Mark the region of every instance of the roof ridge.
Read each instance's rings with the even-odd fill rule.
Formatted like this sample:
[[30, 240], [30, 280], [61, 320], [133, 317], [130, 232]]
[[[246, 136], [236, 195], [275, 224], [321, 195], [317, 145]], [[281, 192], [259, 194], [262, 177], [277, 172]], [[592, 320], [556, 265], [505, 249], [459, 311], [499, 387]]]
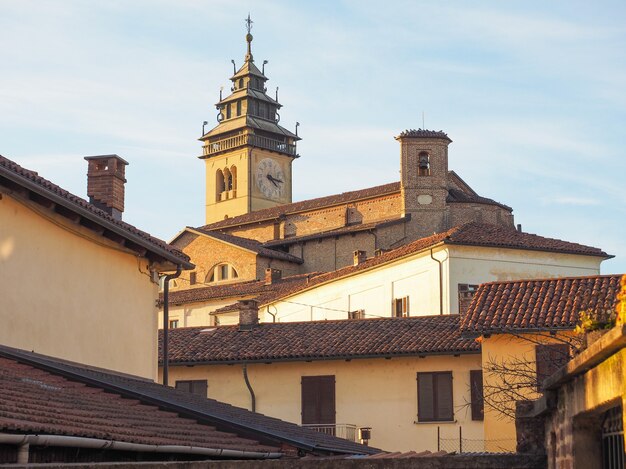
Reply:
[[626, 275], [626, 273], [622, 274], [603, 274], [593, 275], [575, 276], [553, 277], [548, 277], [532, 278], [512, 280], [505, 280], [485, 282], [480, 285], [491, 285], [520, 283], [531, 282], [547, 282], [554, 281], [575, 280], [594, 279], [607, 278], [618, 277], [622, 277]]
[[[55, 202], [60, 205], [63, 203], [69, 205], [70, 210], [86, 211], [110, 226], [112, 225], [130, 236], [136, 237], [143, 241], [168, 253], [190, 267], [189, 257], [181, 251], [163, 240], [157, 238], [127, 222], [115, 218], [105, 211], [92, 204], [85, 199], [74, 194], [40, 175], [35, 171], [24, 168], [13, 160], [0, 155], [0, 175], [4, 172], [9, 181], [16, 177], [30, 186], [32, 191], [41, 191], [55, 198]], [[21, 184], [14, 179], [12, 181], [17, 184]], [[125, 236], [117, 231], [118, 235]], [[61, 198], [61, 202], [56, 201]]]

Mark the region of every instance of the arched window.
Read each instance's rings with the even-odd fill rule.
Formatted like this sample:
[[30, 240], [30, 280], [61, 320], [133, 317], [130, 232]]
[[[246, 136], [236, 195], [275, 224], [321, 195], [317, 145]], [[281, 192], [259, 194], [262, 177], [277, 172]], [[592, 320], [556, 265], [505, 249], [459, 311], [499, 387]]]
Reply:
[[235, 165], [231, 166], [230, 170], [232, 181], [232, 190], [237, 190], [237, 169]]
[[226, 118], [229, 119], [231, 118], [231, 103], [228, 103], [226, 106]]
[[221, 263], [216, 265], [211, 269], [209, 271], [205, 279], [206, 283], [213, 283], [231, 280], [238, 278], [238, 274], [235, 268], [231, 264], [225, 263]]
[[241, 115], [242, 107], [241, 100], [237, 100], [236, 105], [236, 112], [237, 116], [239, 116]]
[[224, 168], [223, 172], [224, 178], [224, 191], [228, 191], [232, 190], [232, 176], [228, 168]]
[[225, 188], [224, 175], [221, 169], [216, 170], [216, 200], [219, 201], [221, 196], [221, 193], [224, 192]]
[[421, 152], [418, 156], [418, 176], [429, 176], [430, 174], [430, 163], [429, 156], [427, 152]]
[[244, 82], [243, 78], [240, 78], [239, 81], [239, 89], [242, 89], [244, 85]]

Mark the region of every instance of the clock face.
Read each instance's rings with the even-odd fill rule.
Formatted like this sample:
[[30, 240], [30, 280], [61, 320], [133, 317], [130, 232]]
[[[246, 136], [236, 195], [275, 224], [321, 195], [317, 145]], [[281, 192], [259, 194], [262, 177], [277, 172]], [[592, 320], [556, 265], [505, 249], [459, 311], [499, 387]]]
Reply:
[[270, 158], [264, 158], [258, 162], [256, 173], [256, 183], [258, 188], [265, 197], [272, 199], [277, 199], [283, 196], [286, 182], [285, 177], [280, 165], [274, 160]]

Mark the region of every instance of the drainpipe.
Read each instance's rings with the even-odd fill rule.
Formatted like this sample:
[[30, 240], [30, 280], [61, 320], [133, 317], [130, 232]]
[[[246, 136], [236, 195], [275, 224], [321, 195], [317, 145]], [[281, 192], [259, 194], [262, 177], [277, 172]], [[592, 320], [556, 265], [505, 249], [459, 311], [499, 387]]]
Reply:
[[443, 262], [448, 258], [441, 260], [436, 259], [433, 255], [433, 248], [430, 249], [430, 254], [431, 258], [439, 264], [439, 297], [440, 315], [443, 315], [443, 275], [442, 266]]
[[25, 441], [18, 445], [17, 462], [17, 464], [20, 464], [27, 465], [29, 461], [29, 449], [30, 445], [28, 441]]
[[249, 391], [251, 399], [251, 410], [252, 412], [256, 412], [256, 399], [255, 394], [253, 388], [252, 388], [248, 377], [247, 368], [247, 363], [243, 363], [242, 368], [244, 381]]
[[169, 358], [168, 353], [169, 349], [168, 345], [169, 337], [169, 281], [180, 276], [182, 269], [182, 265], [177, 265], [177, 269], [175, 273], [166, 275], [164, 279], [164, 288], [163, 327], [163, 385], [168, 386]]

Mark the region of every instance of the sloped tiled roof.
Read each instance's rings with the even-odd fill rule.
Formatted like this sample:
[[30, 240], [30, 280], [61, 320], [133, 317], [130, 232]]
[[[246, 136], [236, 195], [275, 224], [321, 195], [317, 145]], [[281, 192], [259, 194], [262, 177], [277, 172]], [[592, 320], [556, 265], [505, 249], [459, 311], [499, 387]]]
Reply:
[[[272, 219], [288, 214], [319, 209], [335, 205], [349, 203], [359, 200], [388, 195], [400, 192], [400, 182], [393, 182], [387, 184], [354, 191], [301, 201], [260, 210], [216, 222], [202, 227], [207, 230], [214, 230]], [[473, 203], [497, 205], [511, 212], [511, 207], [488, 198], [479, 196], [470, 187], [471, 193], [450, 187], [446, 202], [451, 203]], [[461, 179], [454, 172], [450, 170], [451, 177]], [[469, 187], [464, 181], [460, 180], [464, 187]]]
[[7, 158], [0, 156], [0, 185], [4, 178], [62, 206], [96, 223], [133, 243], [136, 243], [171, 262], [182, 264], [187, 268], [194, 267], [189, 262], [189, 257], [177, 249], [163, 241], [129, 224], [117, 219], [83, 199], [63, 189], [57, 185], [40, 176], [35, 172], [24, 168]]
[[416, 240], [401, 247], [384, 253], [376, 257], [370, 258], [355, 266], [348, 266], [331, 272], [319, 274], [312, 278], [305, 284], [286, 285], [282, 288], [267, 292], [259, 297], [260, 304], [268, 304], [305, 289], [354, 274], [431, 248], [440, 244], [474, 246], [519, 249], [586, 255], [602, 257], [610, 257], [600, 249], [518, 231], [512, 228], [506, 228], [496, 225], [473, 223], [463, 224], [444, 232]]
[[[0, 346], [0, 357], [8, 358], [74, 381], [115, 393], [123, 397], [139, 401], [144, 405], [156, 406], [167, 412], [174, 412], [185, 418], [194, 420], [203, 425], [212, 425], [221, 431], [250, 435], [262, 441], [270, 441], [276, 443], [283, 443], [320, 454], [375, 454], [381, 450], [328, 435], [284, 421], [240, 408], [161, 385], [150, 381], [52, 358], [26, 351]], [[162, 428], [158, 425], [156, 429], [157, 434]]]
[[400, 188], [399, 182], [395, 182], [360, 190], [353, 191], [312, 199], [277, 206], [222, 220], [202, 227], [207, 230], [213, 230], [276, 218], [284, 214], [295, 213], [308, 210], [313, 210], [358, 200], [390, 194], [395, 192], [399, 192]]
[[257, 441], [217, 430], [212, 426], [181, 417], [175, 412], [161, 410], [155, 405], [142, 404], [139, 400], [125, 398], [121, 393], [107, 393], [101, 388], [87, 386], [82, 382], [73, 381], [27, 364], [21, 364], [14, 360], [0, 357], [0, 432], [73, 436], [149, 445], [168, 445], [244, 451], [280, 453], [279, 448], [261, 444]]
[[464, 315], [461, 327], [464, 334], [473, 335], [492, 333], [535, 330], [572, 329], [578, 324], [581, 311], [586, 311], [594, 318], [600, 321], [606, 320], [615, 310], [622, 275], [575, 277], [486, 283], [480, 286], [468, 310]]
[[272, 249], [255, 240], [236, 236], [219, 232], [218, 232], [199, 229], [197, 230], [205, 235], [243, 248], [254, 252], [264, 257], [283, 260], [299, 264], [303, 263], [302, 259], [285, 252]]
[[388, 318], [277, 323], [263, 323], [248, 331], [240, 331], [238, 326], [201, 327], [172, 329], [169, 334], [170, 364], [217, 363], [287, 360], [291, 361], [354, 358], [361, 358], [439, 354], [479, 353], [480, 347], [473, 339], [465, 339], [460, 336], [458, 315], [439, 315], [405, 318]]
[[[270, 284], [266, 284], [264, 279], [258, 280], [253, 280], [212, 286], [170, 291], [169, 296], [170, 304], [182, 304], [216, 299], [237, 298], [248, 296], [256, 296], [259, 294], [266, 293], [305, 284], [310, 281], [309, 280], [320, 273], [315, 272], [302, 274], [285, 277]], [[161, 305], [163, 301], [163, 297], [162, 293], [159, 300]]]

